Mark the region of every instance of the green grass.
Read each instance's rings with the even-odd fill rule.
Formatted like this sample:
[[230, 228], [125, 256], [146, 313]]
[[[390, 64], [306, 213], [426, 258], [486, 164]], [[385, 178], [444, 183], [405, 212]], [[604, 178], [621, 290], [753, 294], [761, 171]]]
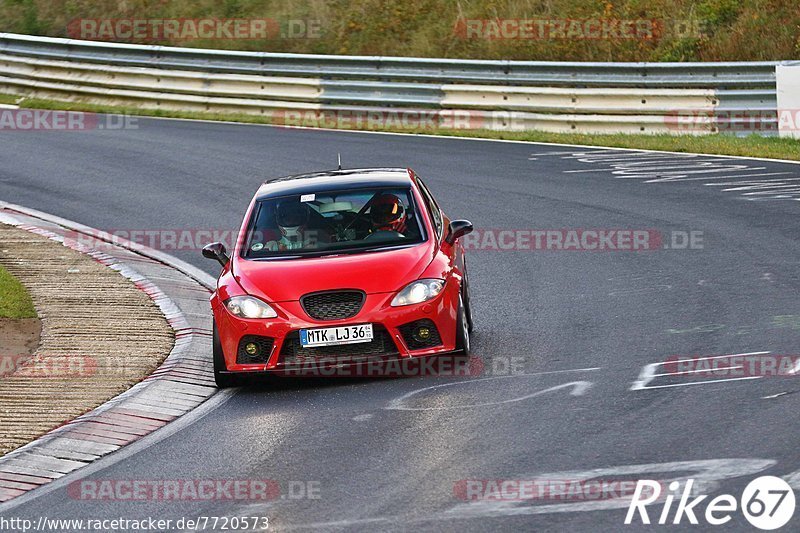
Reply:
[[12, 95], [0, 94], [0, 104], [15, 104], [20, 97], [18, 96]]
[[[510, 140], [641, 149], [680, 152], [686, 152], [793, 160], [800, 160], [800, 140], [752, 135], [747, 137], [738, 137], [718, 134], [697, 136], [687, 135], [603, 134], [565, 134], [534, 131], [510, 132], [487, 130], [441, 129], [406, 129], [372, 128], [371, 131], [393, 132]], [[27, 99], [20, 103], [21, 107], [30, 108], [111, 113], [145, 116], [225, 121], [260, 124], [271, 124], [270, 118], [265, 116], [240, 114], [227, 114], [181, 111], [153, 110], [130, 107], [121, 107], [37, 99]]]
[[[296, 28], [310, 24], [319, 29], [295, 39], [272, 35], [265, 38], [179, 39], [145, 35], [125, 42], [211, 48], [300, 53], [569, 61], [719, 61], [795, 59], [800, 57], [800, 11], [795, 0], [418, 0], [402, 2], [383, 0], [133, 0], [118, 1], [75, 0], [0, 0], [0, 32], [80, 38], [80, 19], [272, 19], [285, 33], [290, 23]], [[510, 20], [577, 22], [584, 21], [644, 21], [652, 24], [651, 31], [633, 36], [607, 34], [601, 38], [587, 38], [583, 30], [531, 38], [498, 38], [485, 30], [477, 36], [460, 31], [464, 20], [476, 21]], [[85, 38], [104, 38], [101, 34], [81, 35]]]
[[14, 319], [29, 318], [35, 318], [37, 315], [30, 296], [24, 286], [6, 270], [0, 266], [0, 318], [10, 318]]

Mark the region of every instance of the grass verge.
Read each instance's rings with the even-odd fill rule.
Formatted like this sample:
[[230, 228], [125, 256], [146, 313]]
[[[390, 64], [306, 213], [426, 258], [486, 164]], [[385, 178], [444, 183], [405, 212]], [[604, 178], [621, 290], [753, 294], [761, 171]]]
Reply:
[[12, 95], [0, 94], [0, 104], [15, 104], [17, 100], [19, 100], [19, 96]]
[[[582, 145], [724, 155], [792, 160], [800, 160], [800, 140], [796, 139], [751, 135], [746, 137], [718, 134], [706, 135], [632, 134], [579, 134], [532, 131], [519, 132], [483, 130], [412, 128], [381, 128], [358, 128], [373, 131], [450, 136]], [[19, 105], [24, 108], [77, 111], [188, 119], [226, 121], [259, 124], [272, 124], [268, 116], [240, 114], [225, 114], [201, 112], [144, 109], [135, 107], [112, 106], [38, 99], [24, 99]]]
[[[796, 0], [418, 0], [410, 2], [379, 0], [120, 0], [6, 0], [0, 2], [0, 31], [59, 37], [96, 39], [148, 44], [258, 51], [329, 54], [567, 61], [732, 61], [791, 59], [800, 56], [800, 11]], [[213, 23], [213, 30], [190, 31], [192, 20], [237, 20], [232, 28]], [[151, 22], [133, 32], [117, 23], [133, 18]], [[269, 21], [266, 32], [249, 31], [247, 21]], [[164, 22], [179, 22], [175, 31], [165, 32]], [[238, 23], [245, 23], [241, 35]], [[162, 26], [149, 24], [161, 20]]]
[[0, 266], [0, 318], [10, 318], [14, 319], [33, 318], [38, 317], [30, 296], [24, 286], [6, 270]]

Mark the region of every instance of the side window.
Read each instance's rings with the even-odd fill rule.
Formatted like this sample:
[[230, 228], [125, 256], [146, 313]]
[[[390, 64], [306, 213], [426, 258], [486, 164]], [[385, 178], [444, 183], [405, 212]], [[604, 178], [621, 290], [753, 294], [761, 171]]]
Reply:
[[433, 198], [426, 185], [417, 176], [417, 181], [420, 187], [424, 201], [433, 221], [438, 238], [441, 239], [443, 232], [443, 225], [442, 214], [440, 209]]

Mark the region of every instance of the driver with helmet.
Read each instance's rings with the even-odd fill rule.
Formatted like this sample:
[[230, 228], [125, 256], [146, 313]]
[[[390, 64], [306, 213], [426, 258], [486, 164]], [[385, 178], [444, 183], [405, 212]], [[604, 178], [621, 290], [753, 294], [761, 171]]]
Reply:
[[278, 204], [276, 211], [276, 222], [281, 234], [280, 239], [267, 242], [264, 247], [271, 251], [296, 250], [316, 247], [317, 237], [316, 232], [306, 230], [309, 219], [309, 209], [307, 205], [296, 200], [284, 200]]
[[373, 200], [370, 210], [370, 218], [372, 225], [371, 233], [382, 232], [394, 232], [399, 233], [402, 238], [406, 230], [407, 222], [407, 214], [402, 202], [396, 195], [388, 193], [379, 196]]

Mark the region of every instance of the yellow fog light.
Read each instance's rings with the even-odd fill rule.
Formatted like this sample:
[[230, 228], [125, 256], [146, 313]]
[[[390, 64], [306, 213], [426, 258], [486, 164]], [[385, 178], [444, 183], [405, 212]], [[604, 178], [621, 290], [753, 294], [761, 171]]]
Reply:
[[249, 356], [254, 357], [259, 355], [260, 351], [261, 351], [259, 346], [255, 343], [247, 343], [245, 346], [245, 351]]
[[431, 336], [431, 332], [430, 328], [425, 326], [417, 327], [414, 332], [414, 336], [415, 340], [420, 341], [425, 341], [429, 340]]

